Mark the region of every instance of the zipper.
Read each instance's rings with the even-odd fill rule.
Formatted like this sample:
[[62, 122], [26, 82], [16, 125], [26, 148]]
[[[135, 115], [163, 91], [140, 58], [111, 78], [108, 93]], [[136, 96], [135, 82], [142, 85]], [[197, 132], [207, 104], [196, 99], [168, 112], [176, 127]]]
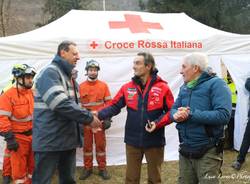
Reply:
[[192, 93], [192, 91], [194, 90], [190, 89], [191, 91], [189, 96], [189, 100], [187, 105], [188, 105], [189, 108], [190, 106], [190, 105]]
[[[188, 102], [187, 106], [190, 107], [191, 100], [192, 92], [194, 90], [190, 89], [189, 99]], [[189, 138], [187, 136], [187, 125], [185, 123], [185, 130], [184, 134], [185, 132], [185, 137]]]
[[[145, 90], [141, 90], [141, 88], [137, 86], [136, 88], [138, 93], [138, 97], [142, 99], [142, 103], [141, 106], [142, 104], [141, 113], [141, 120], [140, 125], [142, 129], [141, 128], [140, 135], [140, 145], [143, 146], [143, 136], [144, 130], [143, 132], [144, 128], [144, 123], [143, 118], [144, 120], [143, 116], [144, 118], [144, 109], [145, 111], [144, 106], [144, 97], [145, 99], [149, 100], [146, 98], [147, 94], [151, 88], [154, 82], [155, 81], [151, 79], [148, 85], [146, 84], [145, 88], [143, 89]], [[147, 106], [146, 109], [147, 111]]]
[[[143, 129], [144, 126], [143, 121], [144, 107], [144, 100], [142, 96], [141, 95], [142, 99], [142, 103], [141, 114], [141, 126]], [[140, 134], [140, 144], [142, 147], [143, 143], [143, 132], [141, 129]]]

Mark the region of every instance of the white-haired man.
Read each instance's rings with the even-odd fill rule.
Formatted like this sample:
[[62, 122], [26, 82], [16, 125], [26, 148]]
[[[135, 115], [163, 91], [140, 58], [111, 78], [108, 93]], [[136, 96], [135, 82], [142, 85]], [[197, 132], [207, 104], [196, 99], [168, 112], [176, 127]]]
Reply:
[[229, 122], [231, 110], [231, 93], [225, 82], [219, 78], [206, 72], [208, 60], [206, 55], [202, 53], [191, 53], [184, 57], [180, 73], [182, 74], [185, 83], [181, 86], [179, 94], [171, 110], [171, 119], [177, 123], [176, 128], [178, 129], [180, 145], [179, 148], [179, 184], [196, 184], [200, 183], [204, 184], [211, 183], [219, 183], [218, 179], [221, 172], [221, 168], [223, 157], [223, 148], [224, 126]]

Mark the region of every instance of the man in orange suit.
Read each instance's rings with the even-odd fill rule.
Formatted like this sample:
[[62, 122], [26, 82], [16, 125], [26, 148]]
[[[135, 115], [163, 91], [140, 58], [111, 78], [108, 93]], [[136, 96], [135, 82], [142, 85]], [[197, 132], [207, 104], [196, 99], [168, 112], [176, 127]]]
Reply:
[[[7, 148], [7, 146], [4, 151], [3, 163], [2, 174], [2, 178], [3, 176], [2, 181], [3, 179], [2, 184], [10, 184], [11, 182], [11, 169], [10, 156], [10, 152]], [[15, 82], [15, 81], [14, 77], [4, 88], [1, 92], [1, 94], [2, 94], [12, 87], [14, 82]]]
[[[110, 120], [105, 120], [103, 129], [96, 132], [92, 131], [91, 127], [87, 126], [84, 126], [84, 143], [83, 152], [84, 168], [79, 180], [84, 180], [88, 178], [92, 174], [93, 162], [93, 140], [95, 141], [96, 149], [96, 158], [98, 163], [99, 175], [105, 180], [111, 179], [106, 169], [106, 146], [105, 129], [110, 127]], [[80, 84], [80, 98], [82, 106], [83, 107], [89, 110], [94, 111], [100, 110], [102, 108], [111, 100], [110, 92], [108, 87], [106, 83], [102, 81], [98, 80], [98, 72], [100, 69], [99, 63], [95, 60], [91, 60], [87, 62], [85, 69], [87, 73], [87, 80]]]
[[15, 82], [11, 88], [10, 88], [0, 96], [0, 132], [2, 136], [4, 136], [7, 146], [8, 152], [10, 153], [11, 177], [15, 183], [19, 183], [30, 184], [34, 167], [34, 159], [32, 149], [32, 119], [34, 106], [34, 102], [32, 89], [33, 83], [33, 79], [36, 73], [33, 68], [25, 64], [18, 64], [13, 67], [12, 72], [15, 78]]

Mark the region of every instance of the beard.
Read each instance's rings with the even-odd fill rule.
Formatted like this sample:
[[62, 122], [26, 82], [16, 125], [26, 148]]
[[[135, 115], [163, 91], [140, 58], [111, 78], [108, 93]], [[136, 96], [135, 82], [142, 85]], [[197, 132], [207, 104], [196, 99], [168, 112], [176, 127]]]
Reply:
[[17, 84], [23, 88], [27, 89], [31, 89], [33, 86], [33, 82], [31, 83], [26, 83], [23, 81], [19, 81], [21, 80], [17, 81]]
[[98, 79], [96, 78], [98, 77], [90, 76], [88, 77], [92, 80]]
[[96, 80], [98, 76], [99, 75], [89, 75], [88, 78], [92, 80]]
[[27, 84], [29, 85], [25, 84], [24, 87], [27, 89], [31, 89], [33, 87], [33, 83], [31, 84]]

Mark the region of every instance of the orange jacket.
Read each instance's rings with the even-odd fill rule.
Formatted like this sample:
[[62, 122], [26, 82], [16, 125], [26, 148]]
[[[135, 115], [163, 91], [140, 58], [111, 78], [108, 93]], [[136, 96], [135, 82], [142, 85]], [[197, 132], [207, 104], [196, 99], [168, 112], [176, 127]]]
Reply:
[[104, 107], [107, 103], [111, 101], [111, 97], [109, 89], [106, 83], [99, 80], [95, 80], [97, 81], [84, 81], [84, 82], [80, 84], [79, 89], [80, 95], [80, 99], [82, 107], [86, 108], [92, 111], [96, 111]]
[[0, 96], [0, 132], [7, 132], [11, 131], [14, 133], [19, 133], [27, 131], [31, 129], [32, 129], [32, 117], [33, 113], [34, 105], [33, 93], [31, 89], [21, 89], [19, 88], [17, 93], [17, 88], [13, 87], [12, 87]]

